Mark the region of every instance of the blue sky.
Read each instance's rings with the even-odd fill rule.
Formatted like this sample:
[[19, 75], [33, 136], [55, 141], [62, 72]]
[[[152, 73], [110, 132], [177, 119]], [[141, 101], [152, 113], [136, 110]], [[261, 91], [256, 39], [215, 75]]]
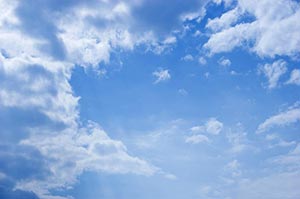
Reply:
[[176, 1], [140, 0], [125, 1], [87, 0], [83, 1], [71, 0], [14, 0], [10, 1], [0, 0], [0, 189], [0, 198], [27, 199], [170, 199], [300, 199], [300, 98], [300, 3], [296, 0], [210, 0]]

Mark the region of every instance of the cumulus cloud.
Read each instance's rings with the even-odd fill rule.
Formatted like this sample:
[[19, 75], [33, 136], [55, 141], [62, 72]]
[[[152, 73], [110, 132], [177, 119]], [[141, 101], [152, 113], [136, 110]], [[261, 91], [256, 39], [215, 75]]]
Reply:
[[214, 118], [210, 118], [206, 123], [205, 125], [206, 129], [207, 132], [214, 135], [217, 135], [222, 131], [223, 127], [223, 123]]
[[205, 65], [207, 62], [205, 58], [203, 57], [199, 57], [198, 61], [201, 65]]
[[[92, 122], [83, 125], [80, 120], [78, 106], [80, 96], [75, 96], [69, 82], [75, 65], [98, 68], [99, 64], [109, 62], [111, 53], [119, 49], [131, 51], [136, 45], [145, 45], [153, 49], [156, 45], [165, 46], [174, 45], [177, 37], [165, 35], [161, 41], [150, 31], [132, 31], [132, 7], [137, 6], [134, 1], [131, 4], [117, 1], [110, 2], [106, 1], [65, 1], [55, 5], [55, 1], [0, 1], [0, 6], [0, 66], [0, 108], [2, 112], [11, 116], [7, 118], [0, 117], [0, 124], [7, 127], [0, 132], [4, 152], [17, 156], [26, 153], [26, 160], [19, 158], [7, 158], [8, 163], [21, 166], [24, 161], [34, 163], [37, 168], [25, 167], [22, 178], [15, 178], [9, 170], [4, 174], [9, 178], [14, 180], [15, 189], [32, 192], [41, 198], [67, 198], [52, 193], [53, 190], [71, 188], [77, 181], [77, 177], [85, 171], [117, 173], [131, 173], [150, 176], [156, 173], [161, 173], [160, 169], [135, 156], [129, 155], [126, 146], [120, 141], [111, 139], [98, 125]], [[160, 82], [171, 77], [168, 71], [162, 73], [158, 78]], [[14, 153], [8, 153], [11, 148], [15, 149]], [[8, 166], [1, 163], [1, 167]], [[17, 167], [11, 169], [21, 169]]]
[[170, 76], [169, 70], [165, 69], [165, 70], [160, 68], [160, 69], [157, 70], [152, 73], [152, 75], [156, 77], [156, 79], [154, 83], [156, 84], [161, 82], [166, 81], [170, 79], [171, 79], [171, 74]]
[[[300, 24], [297, 22], [300, 15], [300, 8], [298, 2], [291, 0], [280, 0], [275, 3], [271, 0], [257, 0], [253, 1], [243, 0], [238, 0], [235, 8], [224, 13], [220, 18], [216, 18], [208, 21], [207, 27], [215, 31], [204, 46], [211, 54], [230, 51], [237, 47], [245, 46], [248, 50], [256, 52], [259, 56], [266, 56], [273, 57], [276, 55], [285, 55], [293, 57], [299, 55], [299, 51], [300, 39], [298, 35], [300, 31]], [[249, 15], [255, 19], [247, 23], [245, 19], [249, 18]]]
[[223, 127], [223, 123], [219, 121], [215, 118], [209, 118], [205, 123], [204, 125], [198, 126], [192, 126], [190, 130], [194, 133], [201, 133], [205, 132], [210, 134], [217, 135], [222, 131]]
[[31, 146], [36, 148], [40, 151], [42, 155], [46, 157], [47, 164], [52, 174], [43, 179], [32, 179], [22, 180], [17, 183], [16, 188], [21, 190], [32, 191], [42, 198], [50, 197], [49, 189], [66, 188], [77, 182], [77, 177], [85, 171], [103, 172], [112, 173], [132, 173], [144, 175], [152, 175], [157, 172], [159, 169], [136, 157], [128, 155], [126, 146], [122, 142], [109, 138], [107, 134], [96, 123], [90, 122], [85, 127], [79, 128], [71, 128], [65, 129], [60, 132], [41, 132], [40, 128], [31, 130], [31, 137], [21, 141], [21, 145]]
[[206, 29], [207, 28], [215, 32], [221, 31], [221, 30], [229, 28], [231, 26], [236, 23], [239, 18], [241, 13], [241, 9], [238, 7], [235, 8], [225, 13], [220, 17], [219, 18], [209, 19], [206, 25]]
[[210, 142], [210, 141], [208, 137], [204, 135], [199, 134], [197, 135], [192, 135], [185, 138], [185, 141], [186, 143], [197, 144], [205, 142]]
[[183, 61], [193, 61], [194, 59], [194, 57], [190, 54], [188, 54], [183, 57], [182, 58]]
[[229, 67], [231, 65], [231, 61], [230, 60], [223, 57], [218, 61], [219, 65], [226, 67]]
[[291, 73], [289, 80], [285, 83], [287, 84], [293, 84], [300, 85], [300, 70], [298, 69], [294, 69]]
[[278, 82], [281, 76], [286, 73], [287, 69], [286, 65], [288, 64], [286, 62], [282, 60], [277, 60], [279, 61], [276, 61], [271, 64], [266, 64], [262, 66], [259, 67], [259, 72], [263, 73], [267, 78], [268, 80], [268, 88], [271, 89], [276, 88], [278, 84]]
[[259, 125], [256, 132], [258, 133], [262, 133], [267, 131], [277, 126], [282, 127], [282, 126], [286, 126], [300, 121], [300, 108], [294, 107], [295, 108], [291, 108], [285, 111], [270, 117], [271, 118], [266, 119], [264, 122]]

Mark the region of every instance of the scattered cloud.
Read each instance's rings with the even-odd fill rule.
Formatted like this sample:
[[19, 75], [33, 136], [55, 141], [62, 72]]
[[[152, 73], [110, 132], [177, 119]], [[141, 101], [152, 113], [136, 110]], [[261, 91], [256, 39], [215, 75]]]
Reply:
[[278, 164], [282, 165], [286, 165], [290, 167], [288, 168], [291, 170], [298, 170], [300, 167], [300, 143], [298, 143], [295, 148], [294, 148], [291, 150], [286, 154], [278, 156], [274, 158], [272, 158], [272, 162]]
[[[235, 8], [225, 12], [222, 16], [208, 21], [207, 28], [210, 28], [216, 32], [212, 34], [207, 42], [204, 46], [212, 54], [223, 52], [228, 52], [237, 47], [243, 47], [255, 52], [259, 55], [273, 57], [276, 55], [296, 56], [299, 52], [299, 47], [300, 41], [298, 34], [300, 30], [300, 25], [296, 22], [300, 15], [300, 11], [298, 2], [291, 0], [281, 0], [276, 2], [276, 4], [271, 0], [256, 1], [238, 0]], [[248, 22], [237, 22], [248, 17], [250, 15], [255, 19]], [[264, 11], [268, 9], [268, 13]], [[280, 9], [280, 14], [277, 13]]]
[[236, 190], [237, 198], [250, 199], [256, 198], [259, 199], [268, 198], [273, 199], [288, 198], [292, 199], [300, 197], [300, 192], [297, 186], [300, 182], [300, 172], [282, 172], [271, 175], [254, 179], [245, 179], [239, 182]]
[[290, 79], [285, 83], [287, 84], [291, 84], [300, 85], [300, 71], [299, 69], [295, 69], [291, 72]]
[[276, 61], [271, 64], [266, 64], [262, 66], [259, 67], [259, 72], [264, 74], [267, 78], [268, 80], [268, 89], [273, 89], [277, 87], [278, 83], [279, 80], [282, 75], [286, 73], [287, 69], [287, 64], [286, 62], [282, 60], [277, 60], [279, 61]]
[[202, 65], [206, 65], [207, 62], [205, 58], [203, 57], [199, 57], [198, 62]]
[[185, 142], [187, 143], [196, 144], [203, 143], [207, 142], [206, 143], [210, 142], [209, 138], [208, 137], [204, 135], [199, 134], [197, 135], [192, 135], [185, 138]]
[[200, 126], [194, 126], [189, 129], [194, 133], [201, 133], [205, 132], [209, 134], [216, 135], [217, 135], [222, 131], [223, 127], [223, 123], [219, 121], [215, 118], [209, 118], [205, 123], [204, 125]]
[[165, 69], [165, 70], [160, 68], [160, 69], [157, 70], [152, 73], [154, 77], [155, 75], [156, 79], [154, 83], [156, 84], [161, 82], [166, 81], [170, 79], [171, 79], [171, 74], [170, 76], [169, 70]]
[[240, 166], [241, 166], [238, 160], [234, 159], [236, 160], [234, 160], [230, 162], [225, 166], [225, 170], [229, 171], [231, 175], [231, 177], [236, 178], [234, 177], [238, 177], [240, 176], [242, 172], [241, 173]]
[[184, 89], [179, 89], [178, 92], [180, 95], [184, 96], [188, 95], [188, 91], [187, 91]]
[[206, 129], [207, 132], [214, 135], [217, 135], [222, 131], [223, 127], [223, 123], [214, 118], [210, 118], [206, 123], [205, 125]]
[[230, 60], [223, 57], [218, 61], [219, 65], [226, 67], [229, 67], [231, 65], [231, 61]]
[[247, 137], [247, 133], [245, 132], [244, 128], [241, 123], [238, 123], [234, 128], [229, 130], [229, 131], [226, 135], [228, 141], [231, 145], [229, 152], [234, 154], [238, 154], [248, 149], [254, 149], [254, 148], [250, 143], [250, 142]]
[[300, 121], [300, 108], [294, 107], [296, 108], [292, 108], [273, 116], [267, 119], [262, 123], [258, 126], [256, 133], [262, 133], [267, 131], [277, 126], [281, 127], [282, 126], [286, 126], [296, 122]]
[[193, 61], [194, 59], [194, 57], [190, 54], [185, 55], [184, 57], [180, 58], [185, 61]]

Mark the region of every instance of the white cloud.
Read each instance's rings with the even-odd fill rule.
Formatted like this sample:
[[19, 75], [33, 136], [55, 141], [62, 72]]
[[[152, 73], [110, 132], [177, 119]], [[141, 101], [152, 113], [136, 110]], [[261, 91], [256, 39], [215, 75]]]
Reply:
[[252, 146], [247, 138], [247, 134], [244, 130], [244, 126], [243, 128], [242, 124], [238, 123], [234, 129], [230, 129], [230, 130], [226, 135], [228, 141], [231, 145], [231, 147], [229, 151], [230, 153], [237, 154], [242, 152], [248, 149], [254, 149], [254, 147]]
[[225, 166], [225, 170], [230, 172], [231, 177], [235, 178], [241, 176], [242, 172], [240, 169], [241, 164], [240, 164], [238, 160], [234, 159], [236, 160], [234, 160], [230, 162]]
[[164, 177], [170, 180], [177, 180], [177, 177], [173, 174], [165, 174]]
[[231, 61], [228, 59], [226, 59], [223, 57], [218, 61], [219, 65], [226, 67], [229, 67], [231, 65]]
[[295, 69], [291, 72], [290, 79], [285, 83], [288, 84], [293, 84], [300, 85], [300, 71], [299, 69]]
[[228, 28], [235, 23], [236, 23], [240, 16], [240, 13], [241, 11], [239, 7], [237, 7], [225, 13], [220, 17], [219, 18], [209, 19], [206, 25], [206, 28], [208, 28], [215, 32], [223, 30]]
[[192, 55], [188, 54], [183, 57], [181, 59], [185, 61], [193, 61], [194, 59]]
[[203, 57], [199, 57], [198, 61], [201, 65], [205, 65], [207, 62], [205, 58]]
[[219, 121], [215, 118], [209, 118], [205, 123], [204, 125], [200, 126], [194, 126], [189, 129], [194, 133], [201, 133], [205, 132], [210, 134], [217, 135], [222, 131], [223, 127], [223, 123]]
[[289, 147], [294, 145], [297, 144], [296, 141], [286, 141], [280, 138], [278, 135], [274, 134], [267, 134], [266, 136], [266, 140], [267, 140], [271, 143], [269, 147], [269, 148], [280, 147]]
[[187, 91], [184, 89], [179, 89], [178, 92], [180, 95], [184, 96], [188, 95], [188, 91]]
[[300, 121], [300, 108], [292, 108], [273, 116], [272, 116], [259, 125], [256, 132], [258, 133], [262, 133], [271, 129], [277, 126], [286, 126]]
[[216, 135], [217, 135], [222, 131], [223, 127], [223, 123], [214, 118], [210, 118], [206, 123], [205, 125], [206, 127], [206, 131], [211, 134]]
[[50, 197], [49, 189], [66, 188], [77, 182], [77, 177], [85, 171], [103, 172], [112, 173], [120, 173], [124, 174], [128, 173], [132, 173], [149, 176], [161, 170], [156, 167], [150, 165], [145, 161], [136, 157], [130, 156], [127, 152], [127, 148], [122, 142], [109, 138], [107, 134], [95, 123], [89, 122], [86, 127], [80, 128], [69, 128], [59, 132], [41, 132], [40, 128], [31, 130], [31, 137], [25, 140], [21, 141], [21, 145], [27, 145], [35, 147], [40, 151], [42, 155], [46, 157], [47, 164], [52, 173], [45, 179], [39, 180], [37, 179], [23, 180], [17, 183], [16, 188], [21, 190], [32, 191], [42, 198]]
[[193, 127], [192, 126], [190, 130], [192, 130], [190, 131], [197, 133], [206, 131], [205, 130], [205, 126], [194, 126]]
[[156, 79], [154, 83], [156, 84], [161, 82], [166, 81], [170, 79], [171, 79], [171, 74], [170, 76], [169, 70], [166, 69], [164, 70], [160, 68], [160, 69], [157, 70], [152, 73], [154, 77], [155, 75]]
[[[100, 63], [109, 62], [110, 54], [114, 49], [131, 50], [137, 45], [157, 43], [157, 38], [148, 36], [146, 32], [131, 33], [127, 25], [131, 18], [130, 5], [125, 3], [107, 2], [97, 2], [97, 6], [75, 6], [65, 10], [63, 15], [56, 13], [50, 24], [59, 30], [57, 33], [50, 33], [66, 50], [65, 59], [56, 59], [51, 53], [42, 51], [44, 46], [51, 47], [51, 38], [45, 38], [38, 33], [32, 35], [24, 30], [18, 29], [24, 22], [15, 15], [16, 7], [23, 2], [12, 1], [6, 2], [0, 0], [0, 41], [1, 45], [0, 54], [0, 74], [1, 78], [0, 93], [0, 107], [18, 111], [21, 110], [30, 116], [32, 110], [46, 118], [44, 122], [36, 126], [28, 124], [22, 131], [29, 133], [20, 142], [12, 143], [15, 147], [30, 146], [41, 153], [43, 160], [48, 165], [49, 173], [43, 180], [33, 176], [16, 182], [16, 189], [35, 192], [40, 198], [68, 198], [50, 194], [50, 190], [71, 188], [77, 181], [77, 177], [85, 171], [116, 173], [131, 173], [148, 176], [162, 173], [160, 169], [148, 163], [142, 159], [129, 154], [125, 145], [120, 141], [111, 139], [97, 124], [91, 122], [84, 126], [80, 121], [78, 106], [79, 97], [75, 96], [69, 82], [75, 65], [98, 68]], [[109, 27], [94, 24], [88, 19], [100, 19], [103, 23], [109, 22]], [[164, 46], [176, 43], [176, 38], [170, 37], [163, 41]], [[160, 80], [165, 80], [170, 76], [167, 70], [167, 74], [163, 73]], [[42, 13], [52, 15], [49, 10], [40, 7]], [[43, 19], [39, 16], [33, 16], [37, 19]], [[7, 118], [11, 121], [16, 118]]]
[[[280, 0], [275, 3], [271, 0], [256, 0], [252, 1], [244, 0], [239, 0], [235, 9], [226, 12], [220, 17], [208, 22], [207, 26], [219, 31], [211, 35], [207, 43], [204, 45], [212, 54], [222, 52], [226, 52], [230, 51], [236, 47], [246, 46], [248, 50], [256, 52], [259, 56], [268, 56], [273, 57], [276, 55], [296, 56], [299, 51], [300, 39], [298, 35], [300, 31], [300, 25], [298, 21], [300, 14], [299, 4], [295, 1], [291, 0]], [[242, 22], [227, 28], [230, 25], [239, 20], [243, 21], [244, 15], [249, 15], [249, 14], [256, 18], [251, 22]], [[236, 12], [235, 10], [238, 10], [242, 12]]]
[[186, 143], [197, 144], [205, 142], [208, 142], [206, 143], [210, 142], [209, 138], [208, 137], [204, 135], [199, 134], [197, 135], [192, 135], [185, 138], [185, 141]]
[[276, 61], [271, 64], [266, 64], [262, 66], [259, 67], [259, 72], [263, 73], [268, 79], [268, 88], [271, 89], [276, 88], [278, 84], [278, 82], [281, 76], [286, 73], [287, 69], [286, 65], [288, 64], [286, 62], [282, 60], [277, 60], [279, 61]]

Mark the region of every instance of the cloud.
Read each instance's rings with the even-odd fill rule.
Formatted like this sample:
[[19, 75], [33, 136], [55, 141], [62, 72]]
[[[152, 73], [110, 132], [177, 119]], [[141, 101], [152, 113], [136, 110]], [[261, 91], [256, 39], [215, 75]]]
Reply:
[[217, 135], [222, 131], [223, 127], [223, 123], [219, 121], [215, 118], [209, 118], [205, 123], [204, 125], [200, 126], [194, 126], [189, 129], [194, 133], [201, 133], [205, 132], [210, 134]]
[[188, 91], [187, 91], [184, 89], [178, 89], [178, 93], [183, 96], [184, 96], [188, 95]]
[[244, 126], [243, 128], [242, 124], [238, 123], [235, 128], [231, 129], [230, 130], [226, 135], [226, 137], [228, 141], [231, 145], [229, 152], [234, 154], [238, 154], [245, 151], [245, 150], [250, 149], [254, 150], [254, 148], [251, 144], [249, 140], [247, 138], [247, 134], [244, 130]]
[[287, 110], [276, 115], [272, 116], [259, 125], [256, 131], [256, 133], [262, 133], [267, 131], [277, 126], [281, 127], [289, 125], [296, 122], [300, 121], [300, 108], [295, 107]]
[[240, 176], [242, 173], [240, 169], [241, 165], [238, 160], [234, 159], [236, 160], [233, 160], [225, 165], [225, 170], [230, 172], [231, 177], [235, 178]]
[[204, 135], [199, 134], [197, 135], [192, 135], [185, 138], [185, 141], [186, 143], [197, 144], [205, 142], [208, 142], [206, 143], [210, 142], [209, 138], [208, 137]]
[[[158, 168], [140, 158], [130, 155], [125, 145], [120, 141], [111, 139], [107, 134], [98, 124], [91, 122], [82, 124], [78, 107], [80, 97], [75, 95], [69, 82], [75, 66], [90, 67], [98, 69], [100, 64], [109, 62], [111, 53], [120, 49], [129, 51], [138, 45], [145, 45], [153, 48], [161, 43], [160, 47], [173, 45], [176, 41], [176, 37], [165, 35], [161, 41], [148, 31], [140, 31], [132, 30], [132, 10], [135, 5], [134, 1], [130, 4], [117, 1], [85, 1], [81, 2], [72, 0], [60, 2], [54, 1], [11, 1], [7, 2], [0, 0], [0, 7], [0, 40], [1, 45], [0, 54], [0, 108], [1, 112], [0, 123], [2, 127], [7, 127], [0, 132], [1, 142], [0, 167], [7, 177], [14, 181], [10, 191], [17, 190], [21, 193], [29, 191], [34, 193], [32, 197], [49, 198], [66, 198], [53, 193], [54, 190], [71, 188], [77, 181], [77, 177], [85, 171], [145, 175], [147, 176], [162, 172]], [[168, 71], [158, 78], [161, 82], [171, 77]], [[9, 165], [17, 165], [7, 169]]]
[[298, 143], [295, 141], [291, 141], [289, 142], [282, 139], [277, 135], [275, 134], [267, 134], [266, 136], [266, 140], [267, 140], [271, 143], [269, 147], [271, 148], [278, 147], [289, 147], [294, 145]]
[[181, 59], [185, 61], [193, 61], [194, 59], [194, 57], [192, 55], [188, 54], [183, 57]]
[[205, 58], [203, 57], [199, 57], [198, 61], [201, 65], [205, 65], [207, 62]]
[[127, 149], [122, 142], [110, 139], [97, 123], [89, 122], [86, 126], [78, 129], [74, 128], [69, 128], [59, 132], [40, 132], [42, 129], [33, 129], [29, 138], [21, 141], [21, 145], [27, 146], [31, 146], [39, 150], [46, 159], [47, 164], [52, 173], [43, 179], [25, 179], [18, 182], [15, 189], [31, 191], [43, 198], [47, 198], [50, 194], [49, 189], [66, 188], [77, 182], [77, 177], [85, 171], [103, 172], [112, 173], [122, 173], [120, 174], [132, 173], [149, 176], [159, 171], [159, 169], [136, 157], [131, 156], [127, 153]]
[[207, 142], [205, 143], [209, 143], [210, 141], [210, 139], [205, 135], [202, 134], [205, 133], [213, 135], [217, 135], [222, 131], [223, 127], [223, 123], [214, 118], [209, 118], [205, 123], [204, 125], [198, 126], [194, 126], [190, 128], [192, 135], [186, 137], [185, 140], [186, 143], [197, 144]]
[[290, 79], [285, 83], [288, 84], [293, 84], [300, 85], [300, 71], [299, 69], [295, 69], [291, 72]]
[[156, 79], [154, 83], [156, 84], [161, 82], [166, 81], [170, 79], [171, 79], [171, 74], [170, 76], [169, 70], [166, 69], [164, 70], [160, 68], [160, 69], [157, 70], [152, 73], [152, 75], [156, 77]]
[[[300, 15], [300, 8], [298, 2], [291, 0], [280, 0], [275, 3], [271, 0], [257, 0], [253, 1], [243, 0], [238, 0], [235, 8], [224, 13], [220, 18], [216, 18], [208, 21], [207, 27], [215, 31], [204, 46], [212, 54], [223, 52], [228, 52], [237, 47], [243, 47], [248, 50], [256, 52], [260, 56], [274, 57], [276, 55], [285, 55], [293, 57], [299, 53], [300, 38], [298, 36], [300, 30], [300, 26], [297, 20]], [[253, 18], [250, 22], [246, 22], [250, 19]], [[264, 11], [268, 9], [268, 13]]]
[[210, 118], [206, 123], [205, 125], [206, 129], [207, 132], [214, 135], [217, 135], [222, 131], [223, 127], [223, 123], [214, 118]]
[[286, 73], [287, 69], [286, 65], [288, 64], [286, 62], [282, 60], [277, 60], [279, 61], [276, 61], [271, 64], [266, 64], [262, 66], [259, 67], [259, 72], [263, 73], [268, 79], [268, 88], [271, 89], [276, 88], [278, 84], [278, 82], [281, 76]]
[[287, 153], [288, 154], [278, 156], [274, 158], [270, 159], [272, 160], [272, 163], [281, 164], [279, 165], [290, 166], [288, 167], [289, 169], [298, 170], [300, 167], [300, 156], [299, 158], [300, 152], [300, 144], [298, 143], [295, 148], [294, 148]]
[[226, 59], [223, 57], [218, 61], [219, 65], [226, 67], [229, 67], [231, 65], [231, 61], [228, 59]]
[[240, 182], [237, 188], [236, 187], [237, 198], [250, 199], [256, 198], [258, 199], [262, 199], [266, 198], [271, 199], [278, 199], [285, 198], [292, 199], [300, 197], [300, 192], [297, 187], [300, 182], [300, 172], [282, 172], [279, 173], [255, 179], [246, 179]]
[[208, 21], [206, 25], [206, 29], [207, 28], [213, 31], [213, 32], [217, 32], [228, 28], [237, 22], [241, 14], [241, 9], [238, 7], [235, 8], [223, 14], [221, 17], [212, 19], [208, 19]]

